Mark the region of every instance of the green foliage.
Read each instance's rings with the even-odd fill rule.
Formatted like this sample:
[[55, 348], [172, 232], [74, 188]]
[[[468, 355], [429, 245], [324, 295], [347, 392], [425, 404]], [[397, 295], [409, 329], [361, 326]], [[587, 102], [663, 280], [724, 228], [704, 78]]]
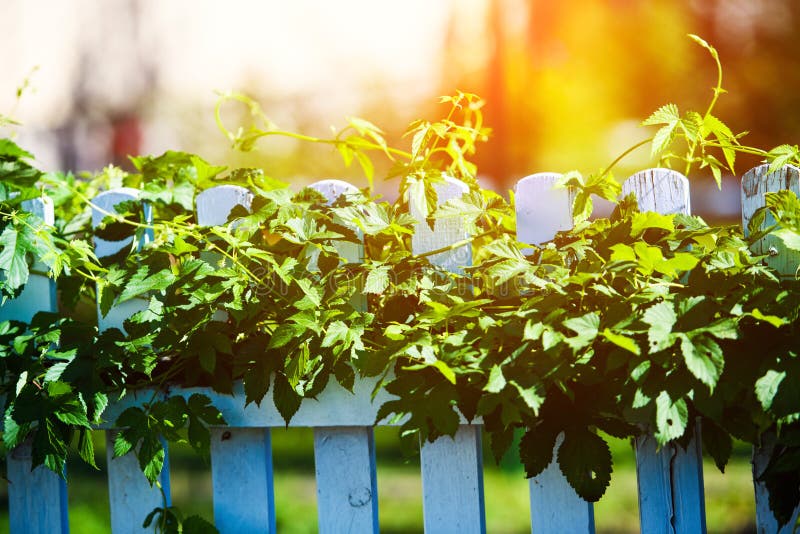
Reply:
[[[746, 239], [739, 228], [711, 227], [698, 217], [640, 212], [632, 196], [619, 201], [611, 217], [591, 219], [593, 194], [616, 202], [621, 189], [609, 169], [587, 176], [567, 172], [561, 185], [573, 191], [575, 226], [537, 247], [517, 242], [513, 204], [476, 184], [476, 169], [467, 159], [488, 132], [482, 123], [480, 99], [462, 92], [442, 100], [451, 107], [444, 121], [412, 123], [408, 151], [388, 147], [378, 127], [356, 118], [330, 140], [279, 131], [254, 102], [239, 94], [222, 95], [219, 106], [232, 100], [245, 104], [257, 124], [227, 134], [233, 145], [250, 150], [258, 139], [279, 134], [335, 147], [347, 165], [356, 160], [372, 182], [371, 150], [389, 157], [401, 179], [399, 200], [391, 204], [366, 194], [345, 195], [331, 203], [310, 189], [296, 193], [254, 169], [223, 170], [192, 154], [169, 152], [157, 157], [133, 158], [139, 175], [110, 168], [86, 180], [36, 170], [27, 153], [8, 140], [0, 142], [0, 265], [3, 295], [15, 297], [30, 277], [32, 264], [42, 264], [58, 281], [62, 313], [37, 315], [30, 323], [0, 322], [0, 392], [5, 394], [4, 443], [9, 448], [31, 439], [34, 466], [43, 464], [61, 474], [71, 445], [92, 466], [95, 456], [87, 432], [101, 422], [108, 400], [135, 390], [147, 390], [151, 400], [126, 409], [116, 421], [115, 455], [133, 451], [151, 484], [157, 481], [164, 463], [164, 441], [187, 442], [201, 455], [209, 454], [209, 425], [225, 424], [219, 412], [204, 395], [164, 395], [171, 386], [201, 386], [228, 395], [241, 380], [248, 403], [272, 402], [288, 424], [304, 401], [317, 396], [332, 380], [351, 391], [357, 377], [379, 377], [379, 386], [396, 396], [381, 407], [377, 418], [402, 421], [401, 434], [428, 440], [455, 433], [462, 418], [483, 420], [496, 459], [504, 455], [517, 431], [525, 432], [518, 451], [529, 477], [539, 474], [554, 460], [571, 484], [587, 501], [600, 499], [611, 478], [611, 456], [601, 433], [629, 439], [651, 431], [661, 446], [688, 440], [698, 417], [703, 421], [703, 443], [722, 470], [730, 456], [732, 436], [757, 445], [765, 434], [776, 433], [777, 445], [763, 479], [770, 489], [793, 480], [800, 455], [800, 398], [797, 391], [798, 280], [773, 272], [749, 247], [768, 232], [796, 251], [800, 242], [800, 201], [788, 191], [767, 195], [767, 208]], [[652, 150], [664, 160], [732, 170], [736, 152], [760, 153], [780, 163], [797, 163], [796, 148], [780, 148], [768, 153], [745, 147], [711, 111], [721, 89], [721, 70], [713, 101], [704, 115], [665, 105], [644, 122], [658, 127]], [[221, 182], [248, 186], [254, 195], [250, 211], [236, 207], [223, 227], [198, 227], [191, 211], [196, 193]], [[122, 185], [140, 187], [152, 213], [148, 220], [141, 204], [128, 203], [94, 230], [88, 224], [89, 199], [101, 188]], [[471, 236], [444, 249], [414, 256], [409, 242], [416, 223], [433, 225], [437, 220], [462, 219]], [[95, 235], [111, 241], [146, 232], [154, 236], [148, 244], [98, 261], [89, 244]], [[198, 518], [182, 518], [174, 508], [158, 508], [145, 520], [167, 533], [212, 528]], [[448, 273], [430, 263], [430, 255], [471, 244], [475, 263], [463, 273]], [[97, 331], [94, 298], [103, 316], [114, 306], [138, 298], [143, 306], [118, 329]], [[21, 202], [43, 193], [52, 196], [59, 217], [52, 228], [20, 209]], [[467, 194], [438, 206], [435, 186], [447, 176], [458, 177], [471, 186]], [[360, 243], [364, 239], [364, 262], [342, 262], [342, 248]], [[797, 499], [785, 493], [771, 501], [780, 519]], [[760, 231], [768, 214], [777, 224]]]

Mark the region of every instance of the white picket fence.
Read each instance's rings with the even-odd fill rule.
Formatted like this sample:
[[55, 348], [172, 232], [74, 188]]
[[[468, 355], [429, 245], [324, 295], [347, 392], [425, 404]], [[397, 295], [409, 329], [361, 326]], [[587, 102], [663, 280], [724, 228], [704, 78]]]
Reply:
[[[373, 380], [357, 380], [352, 395], [333, 381], [317, 399], [304, 402], [289, 426], [313, 428], [319, 527], [321, 533], [370, 533], [379, 531], [375, 453], [373, 427], [379, 406], [391, 396], [382, 391], [372, 400]], [[222, 412], [229, 426], [212, 429], [211, 464], [215, 523], [221, 533], [276, 532], [270, 428], [286, 425], [270, 400], [246, 408], [241, 384], [232, 397], [202, 390]], [[425, 532], [433, 533], [485, 533], [480, 424], [462, 424], [453, 439], [445, 437], [421, 446], [421, 470]], [[657, 452], [654, 438], [647, 436], [637, 441], [636, 454], [641, 532], [650, 533], [697, 533], [706, 531], [701, 450], [696, 440], [686, 451], [669, 445]], [[30, 471], [30, 449], [24, 444], [8, 454], [10, 532], [68, 533], [67, 487], [60, 477], [42, 467]], [[533, 533], [594, 533], [594, 507], [577, 496], [553, 462], [542, 474], [530, 480], [531, 529]], [[530, 243], [543, 243], [571, 224], [570, 191], [552, 188], [560, 175], [541, 173], [522, 178], [516, 186], [518, 239]], [[133, 455], [112, 459], [114, 428], [107, 428], [108, 478], [113, 533], [141, 533], [144, 514], [163, 504], [161, 491], [148, 485]], [[671, 170], [651, 169], [637, 173], [623, 184], [623, 193], [635, 192], [642, 209], [666, 213], [690, 213], [688, 179]], [[743, 222], [745, 229], [750, 216], [764, 201], [764, 192], [789, 188], [800, 195], [799, 170], [790, 166], [770, 175], [765, 164], [748, 172], [742, 180]], [[21, 296], [0, 308], [0, 319], [28, 320], [39, 310], [56, 310], [53, 281], [35, 274]], [[233, 205], [249, 206], [253, 195], [237, 186], [221, 186], [201, 193], [197, 199], [197, 219], [201, 225], [223, 224]], [[424, 223], [418, 226], [412, 242], [414, 252], [423, 253], [439, 249], [468, 237], [463, 223], [455, 219], [438, 221], [433, 232]], [[758, 533], [778, 532], [777, 524], [768, 507], [765, 487], [755, 483]], [[114, 309], [100, 321], [100, 328], [121, 327], [123, 320], [146, 305], [135, 298]], [[453, 271], [470, 263], [469, 246], [432, 256], [431, 261]], [[120, 189], [103, 193], [93, 201], [109, 212], [122, 200], [137, 200], [138, 190]], [[337, 180], [326, 180], [312, 185], [331, 201], [354, 186]], [[439, 203], [461, 195], [468, 187], [455, 179], [439, 185]], [[112, 423], [125, 407], [151, 400], [133, 395], [110, 407], [104, 418]], [[97, 241], [97, 256], [109, 255], [127, 243]], [[52, 205], [35, 200], [27, 206], [52, 222]], [[363, 259], [363, 248], [352, 245], [339, 251], [351, 262]], [[786, 273], [793, 273], [796, 263], [779, 254], [774, 261]], [[764, 451], [754, 451], [754, 476], [766, 467]], [[162, 487], [169, 498], [169, 468], [162, 473]], [[200, 389], [186, 389], [172, 392], [188, 396]], [[103, 214], [97, 213], [93, 223], [98, 224]]]

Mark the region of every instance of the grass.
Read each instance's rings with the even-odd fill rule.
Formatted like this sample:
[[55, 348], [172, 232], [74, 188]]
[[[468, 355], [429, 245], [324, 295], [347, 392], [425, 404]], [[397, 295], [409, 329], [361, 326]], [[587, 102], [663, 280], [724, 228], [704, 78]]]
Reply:
[[[284, 534], [304, 534], [317, 532], [316, 491], [314, 476], [312, 431], [308, 429], [275, 429], [272, 434], [276, 509], [278, 531]], [[378, 468], [379, 517], [382, 533], [422, 533], [422, 501], [418, 457], [402, 453], [395, 429], [376, 430], [376, 445]], [[723, 476], [709, 461], [704, 469], [708, 531], [712, 533], [754, 532], [754, 507], [748, 448], [738, 443], [732, 460]], [[507, 458], [498, 466], [487, 459], [484, 474], [487, 532], [506, 534], [530, 532], [528, 485], [518, 464]], [[610, 487], [602, 500], [594, 505], [597, 533], [638, 533], [638, 509], [634, 455], [630, 445], [622, 440], [611, 440], [615, 468]], [[98, 432], [96, 439], [100, 471], [95, 471], [77, 461], [70, 462], [70, 531], [83, 534], [107, 533], [110, 529], [107, 491], [103, 467], [105, 455], [102, 434]], [[189, 514], [199, 514], [208, 519], [213, 517], [210, 473], [208, 467], [188, 450], [178, 447], [171, 450], [171, 481], [173, 502]], [[7, 507], [7, 488], [4, 483], [0, 488], [0, 532], [8, 532]]]

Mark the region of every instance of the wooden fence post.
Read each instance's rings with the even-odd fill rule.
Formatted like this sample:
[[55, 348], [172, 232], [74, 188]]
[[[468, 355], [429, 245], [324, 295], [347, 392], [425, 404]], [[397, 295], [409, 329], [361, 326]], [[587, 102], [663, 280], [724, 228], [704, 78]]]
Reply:
[[[113, 454], [116, 430], [108, 430], [106, 434], [110, 509], [111, 513], [111, 530], [115, 533], [139, 533], [148, 532], [141, 526], [148, 513], [155, 508], [170, 505], [169, 454], [165, 443], [165, 461], [159, 481], [161, 488], [156, 485], [151, 486], [141, 471], [138, 460], [133, 452], [115, 458]], [[127, 201], [139, 201], [139, 191], [132, 188], [119, 188], [98, 194], [93, 200], [92, 221], [93, 227], [97, 227], [109, 213], [116, 213], [116, 207], [119, 203]], [[112, 327], [124, 331], [123, 322], [133, 314], [147, 308], [147, 302], [139, 298], [134, 298], [112, 308], [104, 317], [100, 312], [98, 303], [98, 327], [101, 332]], [[110, 256], [133, 244], [133, 236], [119, 241], [109, 241], [95, 237], [95, 252], [98, 258]], [[146, 231], [142, 237], [142, 244], [152, 238], [152, 231]], [[145, 222], [149, 219], [150, 209], [146, 204], [143, 208]]]
[[[481, 425], [464, 424], [460, 426], [453, 438], [445, 436], [433, 442], [424, 442], [421, 447], [421, 464], [423, 491], [424, 527], [426, 532], [486, 533], [485, 523], [481, 439]], [[456, 219], [437, 220], [435, 224], [435, 230], [431, 230], [411, 201], [411, 213], [418, 221], [412, 239], [412, 251], [417, 254], [433, 251], [463, 240], [468, 237], [463, 221]], [[461, 272], [461, 267], [471, 264], [471, 246], [466, 245], [429, 257], [430, 262], [453, 272]], [[435, 185], [440, 205], [452, 198], [459, 198], [469, 190], [467, 184], [447, 176], [445, 183]]]
[[[7, 464], [9, 521], [11, 532], [39, 532], [68, 533], [67, 487], [64, 479], [46, 467], [42, 465], [31, 471], [31, 444], [28, 439], [6, 455]], [[31, 270], [29, 279], [19, 296], [15, 299], [7, 301], [0, 307], [0, 321], [15, 320], [29, 322], [34, 315], [40, 311], [57, 312], [55, 281], [46, 275], [46, 267], [36, 263]], [[43, 197], [22, 202], [22, 209], [37, 216], [50, 226], [54, 224], [53, 200]]]
[[[276, 532], [276, 526], [271, 439], [270, 429], [266, 427], [211, 427], [211, 461], [214, 519], [216, 527], [222, 534], [245, 532]], [[242, 186], [222, 185], [200, 192], [196, 198], [196, 215], [198, 224], [205, 226], [220, 226], [226, 224], [231, 210], [238, 205], [250, 210], [253, 194]], [[227, 320], [227, 314], [219, 311], [214, 318], [221, 321]]]
[[[379, 532], [378, 519], [378, 493], [373, 429], [369, 427], [352, 427], [323, 426], [314, 428], [314, 448], [319, 524], [319, 533], [357, 532], [375, 533]], [[330, 205], [343, 194], [358, 194], [358, 188], [342, 180], [323, 180], [309, 186], [324, 195]], [[364, 245], [343, 242], [336, 245], [339, 255], [348, 263], [361, 263], [364, 259]], [[359, 309], [366, 310], [366, 299], [361, 295], [352, 303]], [[344, 224], [348, 221], [338, 221]]]
[[[636, 445], [637, 479], [639, 490], [639, 509], [642, 532], [655, 533], [697, 533], [706, 531], [701, 442], [699, 438], [700, 429], [698, 424], [695, 429], [695, 435], [686, 450], [676, 444], [670, 443], [658, 450], [653, 435], [644, 435], [638, 439]], [[641, 211], [652, 211], [664, 214], [690, 214], [689, 184], [687, 179], [675, 171], [657, 168], [638, 172], [625, 181], [622, 188], [622, 195], [635, 194]]]
[[[559, 534], [564, 532], [579, 533], [595, 533], [593, 504], [585, 501], [575, 492], [562, 473], [556, 459], [562, 437], [560, 437], [553, 451], [553, 459], [544, 471], [529, 481], [530, 495], [531, 530], [535, 534]], [[556, 173], [537, 173], [521, 179], [517, 184], [515, 190], [517, 227], [517, 241], [538, 245], [553, 239], [558, 231], [571, 229], [573, 192], [566, 188], [553, 188], [563, 175]]]
[[[772, 173], [769, 172], [769, 165], [765, 164], [752, 169], [743, 176], [741, 186], [742, 218], [743, 231], [748, 234], [748, 225], [755, 211], [765, 205], [765, 193], [789, 190], [800, 196], [800, 169], [793, 166], [786, 166]], [[765, 533], [791, 534], [794, 530], [793, 526], [800, 513], [800, 506], [796, 507], [791, 521], [779, 530], [777, 521], [769, 507], [769, 496], [765, 484], [757, 480], [767, 467], [776, 436], [771, 431], [762, 436], [762, 446], [754, 447], [752, 459], [752, 467], [756, 504], [756, 522], [758, 534]], [[800, 261], [800, 254], [785, 248], [780, 241], [772, 236], [765, 236], [752, 247], [755, 254], [766, 254], [765, 262], [784, 276], [794, 276]], [[764, 223], [765, 227], [775, 223], [774, 218], [768, 214]]]

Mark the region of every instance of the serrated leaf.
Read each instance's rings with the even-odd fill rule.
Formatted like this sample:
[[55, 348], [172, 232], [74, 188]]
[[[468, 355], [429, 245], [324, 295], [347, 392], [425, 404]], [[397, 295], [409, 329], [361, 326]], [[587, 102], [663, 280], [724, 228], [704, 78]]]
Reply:
[[680, 114], [678, 108], [675, 104], [670, 103], [662, 106], [655, 111], [646, 119], [642, 123], [643, 126], [667, 124], [671, 124], [677, 122], [680, 118]]
[[148, 292], [160, 290], [164, 289], [173, 283], [176, 278], [170, 269], [164, 269], [151, 274], [149, 265], [142, 265], [126, 283], [123, 290], [117, 299], [117, 304], [121, 303]]
[[491, 369], [487, 383], [482, 390], [492, 393], [498, 393], [503, 390], [506, 384], [506, 380], [503, 374], [501, 367], [498, 365], [494, 365]]
[[528, 429], [520, 441], [519, 448], [520, 457], [526, 472], [526, 477], [530, 478], [537, 476], [544, 471], [551, 462], [553, 458], [554, 447], [558, 433], [552, 428], [544, 425], [540, 425], [534, 429]]
[[684, 399], [679, 399], [674, 402], [666, 391], [662, 391], [656, 399], [656, 421], [657, 431], [655, 436], [660, 446], [672, 440], [682, 437], [685, 431], [688, 420], [688, 409]]
[[287, 426], [301, 405], [302, 398], [291, 386], [286, 377], [282, 374], [276, 374], [274, 379], [273, 394], [273, 402], [284, 420]]
[[666, 349], [674, 343], [674, 337], [672, 334], [672, 329], [677, 320], [677, 316], [670, 302], [667, 301], [656, 304], [647, 309], [643, 316], [643, 321], [649, 325], [648, 334], [648, 340], [650, 344], [650, 352], [655, 352]]
[[595, 502], [601, 498], [609, 484], [612, 470], [612, 459], [610, 450], [605, 440], [596, 434], [585, 429], [577, 430], [570, 429], [565, 432], [564, 439], [558, 450], [558, 462], [561, 470], [567, 480], [581, 498], [590, 502]]
[[542, 389], [541, 384], [536, 384], [531, 387], [524, 387], [514, 380], [510, 380], [509, 382], [516, 390], [527, 406], [532, 411], [534, 415], [538, 415], [539, 410], [544, 402], [544, 392]]
[[781, 384], [786, 377], [786, 371], [781, 371], [769, 370], [767, 373], [757, 380], [755, 384], [755, 393], [764, 410], [767, 411], [772, 407], [773, 402]]
[[21, 287], [28, 281], [29, 269], [26, 254], [35, 250], [33, 243], [34, 235], [27, 226], [17, 227], [12, 224], [8, 224], [0, 235], [0, 269], [5, 277], [4, 284], [12, 291]]
[[681, 350], [687, 367], [693, 376], [708, 386], [713, 391], [718, 381], [724, 366], [724, 358], [721, 347], [712, 339], [706, 336], [700, 336], [692, 338], [686, 335], [681, 335]]
[[390, 280], [389, 276], [390, 266], [386, 265], [381, 265], [371, 268], [367, 275], [363, 292], [370, 294], [381, 294], [386, 290], [389, 285]]

